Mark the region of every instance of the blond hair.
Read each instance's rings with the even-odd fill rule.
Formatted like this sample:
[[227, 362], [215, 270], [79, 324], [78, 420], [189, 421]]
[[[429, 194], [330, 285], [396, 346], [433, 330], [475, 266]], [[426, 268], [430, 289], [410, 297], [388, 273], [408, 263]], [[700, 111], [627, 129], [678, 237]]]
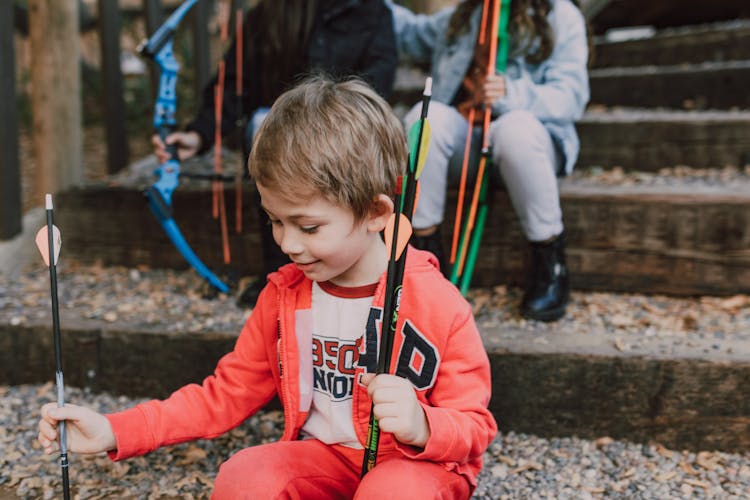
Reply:
[[401, 124], [385, 101], [367, 84], [355, 78], [336, 82], [325, 76], [315, 75], [307, 78], [277, 99], [256, 134], [249, 159], [250, 175], [263, 186], [280, 192], [292, 200], [319, 195], [330, 201], [351, 209], [357, 220], [364, 219], [378, 194], [393, 195], [397, 179], [405, 168], [407, 151], [405, 135]]

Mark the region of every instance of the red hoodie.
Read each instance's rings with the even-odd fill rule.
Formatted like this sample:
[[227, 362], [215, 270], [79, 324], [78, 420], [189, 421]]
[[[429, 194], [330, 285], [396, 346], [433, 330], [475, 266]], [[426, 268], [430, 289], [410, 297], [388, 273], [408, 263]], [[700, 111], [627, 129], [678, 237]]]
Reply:
[[[312, 395], [311, 282], [291, 263], [269, 276], [269, 282], [244, 326], [233, 350], [220, 359], [213, 375], [206, 378], [201, 385], [190, 384], [178, 390], [165, 400], [145, 402], [123, 412], [107, 415], [116, 438], [117, 449], [109, 454], [116, 460], [147, 453], [161, 446], [220, 435], [240, 424], [278, 395], [283, 405], [285, 424], [282, 440], [296, 440], [309, 411]], [[379, 450], [383, 453], [397, 449], [407, 457], [443, 463], [446, 468], [464, 474], [474, 486], [482, 464], [482, 455], [497, 432], [496, 422], [487, 408], [491, 394], [491, 383], [489, 363], [469, 306], [457, 289], [441, 276], [433, 255], [409, 247], [391, 370], [412, 382], [428, 419], [431, 435], [423, 450], [398, 443], [390, 433], [382, 433]], [[376, 347], [384, 299], [385, 273], [379, 281], [363, 340], [360, 344], [360, 358], [355, 380], [367, 369], [375, 372]], [[353, 423], [360, 443], [366, 443], [371, 401], [364, 386], [356, 382], [353, 393]]]

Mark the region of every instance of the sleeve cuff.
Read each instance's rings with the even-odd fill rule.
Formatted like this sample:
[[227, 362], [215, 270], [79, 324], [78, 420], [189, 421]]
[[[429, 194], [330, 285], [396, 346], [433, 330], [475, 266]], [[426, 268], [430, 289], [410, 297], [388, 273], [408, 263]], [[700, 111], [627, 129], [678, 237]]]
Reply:
[[112, 414], [106, 414], [105, 416], [110, 423], [115, 437], [116, 445], [115, 449], [107, 452], [110, 459], [117, 461], [125, 459], [133, 456], [142, 455], [151, 451], [155, 448], [153, 441], [148, 434], [146, 417], [144, 411], [139, 407]]

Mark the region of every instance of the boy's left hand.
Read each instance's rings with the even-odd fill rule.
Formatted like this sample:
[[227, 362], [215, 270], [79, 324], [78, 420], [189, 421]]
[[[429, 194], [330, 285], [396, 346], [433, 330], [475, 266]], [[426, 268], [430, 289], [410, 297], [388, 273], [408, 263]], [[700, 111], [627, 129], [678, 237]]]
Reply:
[[414, 388], [408, 380], [394, 375], [386, 374], [364, 374], [361, 382], [367, 387], [368, 393], [372, 400], [374, 413], [382, 430], [393, 434], [399, 442], [423, 449], [430, 436], [429, 425], [423, 409], [417, 398]]

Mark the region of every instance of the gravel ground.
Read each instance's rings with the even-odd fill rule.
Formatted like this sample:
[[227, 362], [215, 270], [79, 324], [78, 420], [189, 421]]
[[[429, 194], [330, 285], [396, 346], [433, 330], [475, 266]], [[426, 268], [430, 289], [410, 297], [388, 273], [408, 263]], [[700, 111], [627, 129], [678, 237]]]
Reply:
[[[750, 499], [750, 453], [732, 454], [711, 451], [693, 452], [669, 450], [656, 443], [641, 445], [602, 437], [593, 441], [570, 438], [547, 439], [511, 432], [499, 434], [485, 454], [485, 466], [473, 499], [519, 499], [523, 498], [570, 499], [606, 498], [669, 499], [701, 498]], [[280, 434], [281, 413], [274, 411], [258, 414], [225, 435], [210, 441], [200, 441], [162, 448], [146, 456], [113, 463], [104, 455], [84, 456], [71, 454], [70, 479], [75, 499], [114, 498], [208, 498], [219, 464], [244, 447], [277, 439]], [[44, 385], [0, 386], [0, 498], [54, 498], [60, 496], [60, 471], [58, 457], [43, 455], [35, 439], [38, 408], [54, 397], [52, 382]], [[92, 394], [73, 388], [67, 388], [66, 399], [106, 412], [132, 405], [141, 400], [104, 394]]]
[[[615, 441], [605, 436], [593, 441], [570, 438], [545, 439], [511, 432], [499, 434], [485, 456], [485, 466], [474, 499], [556, 498], [628, 498], [651, 499], [682, 498], [750, 498], [750, 453], [738, 454], [668, 450], [657, 443], [643, 444]], [[611, 332], [614, 343], [624, 335], [647, 337], [657, 336], [676, 341], [697, 337], [714, 339], [717, 345], [731, 346], [733, 339], [747, 339], [750, 334], [750, 296], [679, 298], [625, 294], [574, 292], [567, 317], [551, 325], [524, 321], [516, 312], [521, 290], [499, 286], [491, 290], [474, 290], [470, 297], [480, 326], [498, 322], [538, 331], [560, 328]], [[174, 331], [235, 332], [251, 311], [237, 307], [231, 295], [208, 299], [201, 296], [202, 282], [192, 271], [177, 271], [83, 266], [62, 258], [58, 270], [61, 311], [82, 319], [155, 330], [170, 322]], [[277, 438], [281, 430], [279, 412], [268, 412], [253, 417], [238, 428], [217, 439], [164, 448], [144, 457], [113, 464], [104, 456], [72, 457], [71, 478], [77, 498], [207, 498], [219, 464], [242, 447]], [[0, 497], [54, 498], [59, 490], [59, 465], [56, 458], [43, 456], [34, 440], [38, 407], [54, 398], [52, 383], [39, 386], [0, 387]], [[0, 281], [0, 322], [17, 325], [49, 318], [49, 289], [47, 269], [35, 263], [16, 276]], [[129, 407], [140, 400], [67, 388], [67, 399], [103, 411]]]

